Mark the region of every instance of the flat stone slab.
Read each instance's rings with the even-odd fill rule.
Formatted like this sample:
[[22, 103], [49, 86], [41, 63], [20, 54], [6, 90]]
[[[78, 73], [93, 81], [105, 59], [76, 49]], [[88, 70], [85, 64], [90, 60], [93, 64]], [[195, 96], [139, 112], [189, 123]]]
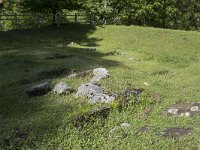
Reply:
[[103, 68], [96, 68], [98, 69], [94, 69], [93, 71], [94, 77], [90, 80], [93, 82], [97, 82], [102, 79], [107, 78], [109, 77], [109, 73], [107, 69]]
[[175, 138], [183, 136], [190, 135], [192, 130], [191, 128], [185, 128], [171, 127], [173, 128], [168, 128], [161, 132], [160, 131], [160, 135], [161, 135], [167, 138]]
[[28, 95], [31, 96], [41, 96], [47, 94], [49, 91], [50, 93], [51, 88], [49, 82], [43, 82], [45, 83], [41, 83], [33, 86], [25, 90]]
[[188, 117], [198, 115], [200, 114], [200, 102], [184, 102], [186, 103], [181, 103], [170, 106], [164, 113], [168, 115], [169, 116], [180, 116], [184, 117], [182, 116]]
[[65, 83], [61, 82], [57, 84], [56, 84], [53, 90], [54, 93], [55, 91], [55, 93], [60, 95], [61, 94], [66, 94], [70, 93], [70, 92], [72, 88], [71, 86]]
[[76, 92], [75, 97], [84, 97], [88, 98], [90, 103], [99, 103], [97, 102], [103, 103], [107, 103], [112, 102], [115, 98], [116, 97], [106, 95], [105, 93], [104, 95], [104, 91], [99, 85], [89, 82], [90, 83], [83, 84], [80, 86], [79, 87], [77, 93]]

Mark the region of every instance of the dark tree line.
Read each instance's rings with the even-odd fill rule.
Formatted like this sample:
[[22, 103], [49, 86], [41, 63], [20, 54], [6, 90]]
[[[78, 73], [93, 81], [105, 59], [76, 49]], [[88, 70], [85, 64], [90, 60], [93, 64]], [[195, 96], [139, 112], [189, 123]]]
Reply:
[[[5, 1], [7, 7], [3, 9], [12, 9], [12, 7], [18, 7], [14, 10], [25, 12], [37, 12], [49, 14], [52, 16], [52, 23], [55, 23], [55, 18], [56, 14], [61, 12], [63, 9], [70, 10], [77, 10], [80, 12], [85, 14], [87, 20], [95, 24], [118, 24], [135, 25], [150, 26], [166, 28], [181, 29], [191, 30], [195, 29], [198, 30], [200, 26], [200, 0], [20, 0], [16, 1], [12, 0]], [[18, 3], [15, 5], [12, 3]]]

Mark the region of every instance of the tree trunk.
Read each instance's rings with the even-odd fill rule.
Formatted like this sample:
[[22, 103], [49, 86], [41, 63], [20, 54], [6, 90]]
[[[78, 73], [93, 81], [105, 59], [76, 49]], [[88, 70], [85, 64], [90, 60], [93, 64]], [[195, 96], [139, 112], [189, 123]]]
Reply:
[[3, 0], [0, 0], [0, 9], [4, 8], [3, 7], [3, 3], [4, 5]]

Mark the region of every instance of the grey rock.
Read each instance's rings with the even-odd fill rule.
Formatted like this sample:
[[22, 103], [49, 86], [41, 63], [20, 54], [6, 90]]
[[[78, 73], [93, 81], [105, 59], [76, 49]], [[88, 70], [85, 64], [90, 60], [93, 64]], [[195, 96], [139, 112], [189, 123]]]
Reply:
[[53, 92], [57, 93], [58, 94], [68, 94], [71, 90], [72, 89], [70, 85], [69, 85], [65, 83], [61, 82], [57, 84], [56, 84], [53, 90]]
[[47, 94], [51, 89], [49, 82], [43, 82], [45, 83], [41, 83], [33, 86], [27, 89], [26, 88], [26, 93], [30, 96], [39, 96]]
[[90, 100], [91, 103], [103, 102], [106, 103], [112, 102], [115, 98], [116, 97], [105, 95], [107, 94], [99, 93], [101, 94], [97, 94], [91, 97]]
[[74, 95], [77, 97], [86, 97], [88, 98], [90, 103], [105, 102], [105, 103], [112, 102], [115, 98], [116, 97], [109, 96], [103, 93], [104, 92], [102, 88], [100, 86], [90, 82], [89, 83], [83, 84], [79, 87], [77, 93]]
[[93, 72], [94, 76], [91, 80], [92, 82], [96, 82], [102, 79], [107, 78], [109, 77], [109, 73], [108, 70], [107, 70], [104, 68], [96, 68], [98, 69], [94, 69]]

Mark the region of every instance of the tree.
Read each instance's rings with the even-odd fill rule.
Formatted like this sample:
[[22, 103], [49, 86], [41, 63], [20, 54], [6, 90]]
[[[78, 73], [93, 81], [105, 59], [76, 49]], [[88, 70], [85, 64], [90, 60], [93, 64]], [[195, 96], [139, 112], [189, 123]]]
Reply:
[[51, 13], [52, 15], [52, 24], [55, 24], [56, 16], [56, 15], [61, 9], [65, 9], [72, 10], [77, 9], [79, 8], [78, 1], [79, 0], [33, 0], [22, 0], [21, 3], [21, 7], [22, 5], [23, 9], [27, 11], [38, 12]]

